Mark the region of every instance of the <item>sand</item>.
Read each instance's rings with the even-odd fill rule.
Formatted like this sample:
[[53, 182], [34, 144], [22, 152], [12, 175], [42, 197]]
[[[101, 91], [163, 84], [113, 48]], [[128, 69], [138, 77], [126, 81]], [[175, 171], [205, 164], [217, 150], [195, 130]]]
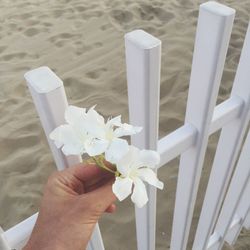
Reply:
[[[151, 1], [125, 0], [97, 0], [93, 1], [77, 0], [67, 1], [27, 0], [17, 1], [3, 0], [0, 4], [1, 8], [0, 45], [0, 148], [0, 225], [7, 229], [37, 211], [42, 193], [42, 188], [48, 176], [55, 168], [54, 163], [32, 101], [23, 78], [25, 72], [38, 66], [47, 65], [63, 79], [68, 97], [71, 104], [87, 107], [97, 104], [97, 108], [104, 116], [122, 114], [124, 121], [128, 121], [127, 94], [125, 71], [124, 42], [123, 37], [125, 33], [135, 29], [141, 28], [162, 40], [162, 63], [160, 121], [160, 133], [161, 137], [182, 125], [184, 118], [194, 39], [199, 4], [205, 1], [189, 0], [155, 0]], [[116, 215], [105, 215], [100, 222], [106, 249], [117, 250], [136, 249], [134, 222], [134, 211], [132, 203], [128, 200], [119, 205]], [[158, 192], [157, 229], [157, 238], [156, 249], [169, 249], [171, 228], [178, 167], [178, 160], [174, 160], [159, 171], [159, 177], [165, 182], [166, 190]], [[249, 18], [250, 8], [249, 0], [225, 0], [219, 2], [224, 3], [237, 10], [236, 18], [219, 96], [218, 103], [226, 99], [229, 95]], [[209, 174], [219, 133], [210, 138], [192, 227], [190, 241], [194, 233], [205, 188]], [[223, 249], [250, 250], [250, 231], [243, 230], [234, 248], [226, 245]]]

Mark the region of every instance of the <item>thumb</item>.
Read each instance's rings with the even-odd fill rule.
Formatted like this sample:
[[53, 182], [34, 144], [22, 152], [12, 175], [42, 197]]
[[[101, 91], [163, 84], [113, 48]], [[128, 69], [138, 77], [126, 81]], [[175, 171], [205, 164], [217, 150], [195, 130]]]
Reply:
[[96, 212], [102, 213], [111, 205], [116, 201], [116, 197], [113, 192], [112, 190], [113, 180], [110, 180], [104, 185], [98, 188], [91, 192], [84, 194], [85, 198], [87, 199], [92, 210]]

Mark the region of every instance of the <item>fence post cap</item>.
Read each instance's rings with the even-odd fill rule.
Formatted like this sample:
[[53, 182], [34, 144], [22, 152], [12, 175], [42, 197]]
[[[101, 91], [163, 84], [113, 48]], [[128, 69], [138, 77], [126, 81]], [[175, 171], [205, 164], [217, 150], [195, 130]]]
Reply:
[[47, 93], [56, 89], [64, 85], [62, 81], [50, 68], [46, 66], [42, 66], [42, 67], [37, 68], [29, 71], [25, 73], [24, 77], [30, 86], [34, 88], [38, 93]]
[[128, 40], [132, 42], [138, 47], [142, 49], [150, 49], [158, 46], [161, 44], [161, 40], [155, 37], [141, 29], [138, 29], [131, 32], [125, 34], [125, 40]]
[[227, 6], [214, 1], [210, 1], [205, 3], [204, 3], [200, 5], [200, 8], [210, 12], [217, 15], [222, 16], [230, 16], [235, 14], [236, 10]]

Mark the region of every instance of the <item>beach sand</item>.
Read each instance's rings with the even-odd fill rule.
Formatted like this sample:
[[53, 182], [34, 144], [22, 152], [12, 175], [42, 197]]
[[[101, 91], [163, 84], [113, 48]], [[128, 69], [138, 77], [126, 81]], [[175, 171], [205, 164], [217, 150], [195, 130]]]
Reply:
[[[6, 230], [37, 211], [43, 188], [48, 176], [55, 168], [53, 160], [23, 76], [26, 71], [46, 64], [63, 79], [70, 104], [87, 107], [97, 104], [97, 110], [106, 117], [122, 114], [124, 121], [128, 121], [128, 110], [124, 46], [124, 33], [140, 28], [162, 40], [162, 55], [160, 117], [160, 138], [182, 125], [184, 119], [192, 55], [199, 4], [205, 1], [189, 0], [146, 0], [142, 1], [132, 0], [75, 0], [69, 1], [27, 0], [17, 1], [1, 0], [0, 30], [0, 152], [0, 224]], [[129, 199], [119, 204], [116, 215], [105, 215], [100, 223], [106, 249], [115, 250], [136, 249], [134, 209]], [[178, 158], [159, 170], [159, 178], [165, 182], [166, 188], [158, 193], [156, 249], [169, 249], [171, 228], [178, 169]], [[219, 95], [218, 104], [229, 96], [233, 80], [249, 18], [250, 8], [250, 0], [224, 0], [220, 2], [237, 9], [236, 17]], [[191, 232], [190, 243], [193, 237], [197, 223], [219, 133], [210, 137]], [[228, 249], [243, 250], [250, 249], [250, 232], [244, 229], [234, 247], [224, 246], [224, 250]]]

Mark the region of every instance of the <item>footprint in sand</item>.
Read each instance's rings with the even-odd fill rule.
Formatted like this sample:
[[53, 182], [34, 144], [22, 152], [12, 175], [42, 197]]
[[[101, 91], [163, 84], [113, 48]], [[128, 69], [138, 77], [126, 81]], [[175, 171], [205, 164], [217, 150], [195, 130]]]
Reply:
[[99, 69], [98, 69], [94, 71], [90, 71], [86, 73], [86, 75], [87, 77], [92, 79], [96, 79], [100, 78], [100, 77], [102, 73], [107, 71], [107, 69], [105, 68], [101, 68]]
[[15, 53], [4, 55], [1, 59], [5, 61], [9, 61], [13, 59], [22, 59], [27, 56], [27, 54], [23, 52], [19, 52], [21, 53]]
[[143, 30], [153, 35], [156, 35], [157, 33], [157, 29], [155, 27], [151, 26], [145, 26], [144, 25]]
[[76, 35], [69, 33], [61, 33], [57, 35], [51, 36], [48, 40], [53, 43], [58, 47], [62, 47], [66, 42], [67, 44], [67, 40], [70, 39], [77, 38], [81, 38], [81, 35]]
[[110, 26], [110, 24], [105, 24], [101, 26], [100, 29], [104, 31], [108, 29]]
[[39, 32], [39, 30], [35, 28], [28, 28], [25, 32], [24, 30], [24, 34], [29, 37], [31, 37], [37, 35]]
[[176, 16], [173, 13], [165, 11], [164, 9], [157, 7], [153, 9], [155, 10], [154, 11], [156, 18], [157, 18], [161, 21], [166, 22], [168, 22], [174, 18]]
[[73, 37], [74, 35], [70, 33], [61, 33], [57, 35], [55, 35], [49, 38], [49, 41], [53, 42], [57, 42], [58, 40], [65, 39], [69, 39]]
[[53, 10], [53, 17], [56, 18], [61, 17], [63, 13], [63, 10], [61, 9], [55, 9], [57, 10]]
[[149, 21], [155, 18], [154, 17], [153, 7], [150, 5], [141, 4], [141, 5], [138, 9], [137, 7], [137, 11], [139, 15], [142, 20]]
[[157, 19], [163, 22], [168, 22], [174, 18], [175, 17], [173, 13], [167, 11], [159, 7], [154, 7], [150, 5], [145, 4], [141, 4], [139, 8], [137, 10], [142, 20], [144, 20], [148, 21], [153, 19]]
[[97, 42], [93, 44], [96, 48], [102, 47], [103, 45], [103, 43], [99, 42]]
[[59, 41], [55, 43], [55, 46], [59, 48], [63, 47], [66, 43], [66, 41], [64, 40], [60, 41]]
[[131, 12], [124, 10], [115, 9], [110, 12], [110, 15], [120, 24], [129, 23], [133, 18], [133, 14]]
[[33, 26], [38, 24], [41, 22], [38, 20], [30, 19], [32, 20], [27, 20], [25, 23], [25, 25], [29, 26]]
[[53, 26], [53, 24], [48, 22], [44, 22], [43, 25], [47, 27], [49, 27]]
[[82, 98], [91, 96], [95, 91], [95, 86], [91, 84], [86, 84], [86, 81], [84, 80], [80, 81], [79, 79], [73, 77], [70, 77], [63, 79], [64, 85], [66, 89], [66, 91], [69, 97], [74, 96], [74, 99], [82, 99]]
[[64, 84], [65, 87], [69, 87], [76, 84], [77, 85], [81, 86], [82, 82], [80, 82], [77, 78], [71, 77], [67, 77], [69, 78], [66, 78], [63, 80]]
[[81, 14], [81, 16], [83, 20], [87, 20], [89, 19], [98, 17], [98, 18], [104, 15], [104, 12], [102, 11], [96, 10], [90, 11], [92, 10], [88, 10], [87, 12]]
[[0, 53], [2, 53], [7, 47], [8, 46], [0, 46]]
[[30, 13], [26, 13], [19, 15], [19, 17], [20, 20], [25, 20], [31, 18], [33, 15]]
[[75, 9], [79, 12], [83, 12], [87, 10], [87, 9], [89, 9], [84, 6], [76, 6]]

